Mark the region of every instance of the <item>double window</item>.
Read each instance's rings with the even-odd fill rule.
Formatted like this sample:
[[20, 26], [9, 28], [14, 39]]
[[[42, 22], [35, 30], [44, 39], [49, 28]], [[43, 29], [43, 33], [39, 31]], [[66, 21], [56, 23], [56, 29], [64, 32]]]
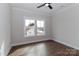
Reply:
[[24, 33], [25, 37], [34, 36], [40, 36], [45, 35], [45, 21], [43, 20], [37, 20], [29, 19], [25, 19], [25, 32]]

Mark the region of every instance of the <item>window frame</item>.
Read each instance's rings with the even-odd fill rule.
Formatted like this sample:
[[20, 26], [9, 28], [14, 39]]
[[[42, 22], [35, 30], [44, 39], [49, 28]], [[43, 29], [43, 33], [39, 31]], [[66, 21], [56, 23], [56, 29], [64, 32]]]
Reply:
[[[45, 20], [35, 20], [38, 21], [44, 21], [44, 34], [42, 35], [37, 35], [37, 33], [35, 34], [38, 36], [45, 36], [46, 33], [45, 30], [46, 32], [45, 27]], [[37, 28], [36, 27], [36, 32], [37, 32]], [[37, 22], [36, 21], [36, 23], [37, 23]]]
[[[25, 18], [24, 21], [24, 37], [30, 37], [41, 36], [45, 36], [46, 34], [45, 22], [45, 20], [43, 19], [39, 19], [29, 18]], [[30, 36], [25, 35], [25, 20], [27, 20], [27, 19], [31, 20], [35, 20], [35, 25], [34, 34], [36, 35]], [[42, 35], [37, 35], [37, 23], [38, 19], [40, 21], [44, 21], [44, 34]]]

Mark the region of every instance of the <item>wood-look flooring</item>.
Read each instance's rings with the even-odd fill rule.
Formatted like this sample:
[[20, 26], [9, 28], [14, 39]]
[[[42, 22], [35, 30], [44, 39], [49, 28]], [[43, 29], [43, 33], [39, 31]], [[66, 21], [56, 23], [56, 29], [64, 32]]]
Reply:
[[79, 51], [70, 47], [64, 45], [51, 40], [47, 41], [46, 41], [34, 43], [22, 45], [12, 47], [11, 52], [10, 50], [9, 56], [79, 56]]

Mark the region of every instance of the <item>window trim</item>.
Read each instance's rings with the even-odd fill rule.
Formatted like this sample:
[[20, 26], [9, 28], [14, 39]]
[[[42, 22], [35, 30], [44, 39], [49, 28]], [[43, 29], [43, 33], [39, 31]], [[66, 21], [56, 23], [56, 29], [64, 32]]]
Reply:
[[[38, 36], [36, 37], [41, 36], [45, 36], [46, 34], [46, 29], [45, 26], [46, 28], [45, 24], [45, 20], [43, 19], [44, 20], [40, 19], [28, 18], [24, 18], [24, 37], [33, 37]], [[33, 20], [35, 20], [35, 30], [34, 28], [35, 35], [31, 36], [26, 36], [25, 33], [25, 21], [26, 19]], [[37, 20], [42, 21], [44, 21], [44, 34], [42, 35], [37, 35]]]

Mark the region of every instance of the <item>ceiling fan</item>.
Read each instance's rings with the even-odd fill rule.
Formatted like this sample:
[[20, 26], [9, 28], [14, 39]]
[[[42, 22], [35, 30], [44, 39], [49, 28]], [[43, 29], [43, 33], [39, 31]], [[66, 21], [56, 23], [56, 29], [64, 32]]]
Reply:
[[39, 6], [36, 7], [39, 8], [44, 6], [46, 6], [50, 9], [53, 9], [53, 6], [52, 8], [51, 3], [45, 3]]

